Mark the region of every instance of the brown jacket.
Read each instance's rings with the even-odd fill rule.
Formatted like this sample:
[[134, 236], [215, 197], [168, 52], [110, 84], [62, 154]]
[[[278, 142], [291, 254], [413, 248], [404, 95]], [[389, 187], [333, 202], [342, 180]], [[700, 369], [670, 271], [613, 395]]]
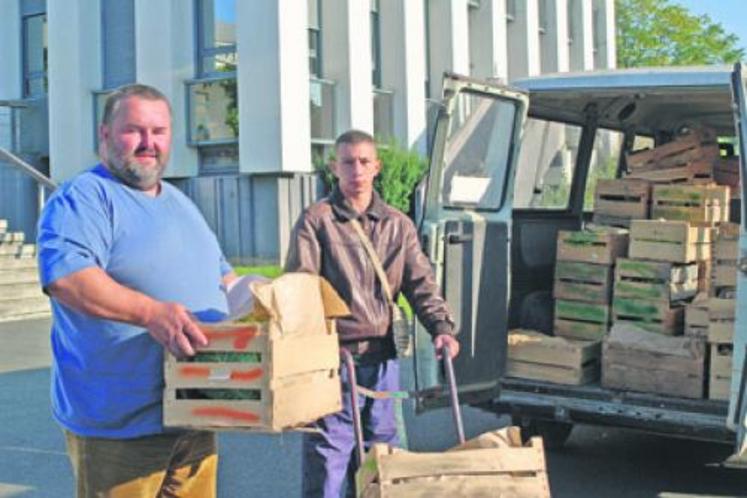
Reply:
[[383, 202], [376, 192], [368, 209], [363, 215], [358, 215], [345, 201], [338, 188], [330, 196], [306, 209], [295, 226], [285, 267], [286, 271], [310, 272], [325, 277], [350, 307], [352, 316], [338, 320], [338, 330], [342, 344], [360, 343], [363, 347], [357, 351], [363, 353], [369, 348], [365, 345], [378, 343], [377, 339], [386, 338], [390, 328], [391, 316], [387, 300], [373, 266], [358, 236], [349, 223], [350, 218], [357, 217], [371, 240], [386, 272], [391, 289], [395, 296], [401, 291], [409, 301], [421, 322], [432, 335], [454, 333], [453, 321], [436, 283], [429, 261], [421, 249], [414, 224], [407, 216]]

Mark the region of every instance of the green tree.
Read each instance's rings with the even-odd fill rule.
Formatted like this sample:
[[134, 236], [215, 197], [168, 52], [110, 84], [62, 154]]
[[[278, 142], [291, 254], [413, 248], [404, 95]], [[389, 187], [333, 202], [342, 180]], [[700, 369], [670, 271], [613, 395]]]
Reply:
[[733, 63], [743, 58], [746, 50], [738, 45], [738, 37], [725, 31], [721, 24], [712, 20], [709, 15], [694, 15], [686, 8], [672, 3], [668, 0], [616, 0], [617, 40], [617, 63], [619, 67], [663, 66], [678, 65], [693, 65], [723, 63]]

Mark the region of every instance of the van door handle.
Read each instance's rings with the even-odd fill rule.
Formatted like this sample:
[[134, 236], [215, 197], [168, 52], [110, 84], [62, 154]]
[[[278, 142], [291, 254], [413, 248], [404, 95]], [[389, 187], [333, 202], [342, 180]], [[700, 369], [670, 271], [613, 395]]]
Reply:
[[450, 244], [463, 244], [469, 242], [473, 240], [472, 234], [449, 234], [446, 241]]

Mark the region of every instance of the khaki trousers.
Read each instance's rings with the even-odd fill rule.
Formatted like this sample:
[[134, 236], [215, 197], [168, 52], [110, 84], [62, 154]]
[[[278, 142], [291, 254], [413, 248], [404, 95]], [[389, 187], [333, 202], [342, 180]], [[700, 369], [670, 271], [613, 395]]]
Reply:
[[131, 439], [108, 439], [79, 436], [64, 430], [69, 455], [76, 480], [78, 498], [216, 498], [217, 467], [218, 457], [214, 433], [192, 431], [169, 434], [161, 434]]

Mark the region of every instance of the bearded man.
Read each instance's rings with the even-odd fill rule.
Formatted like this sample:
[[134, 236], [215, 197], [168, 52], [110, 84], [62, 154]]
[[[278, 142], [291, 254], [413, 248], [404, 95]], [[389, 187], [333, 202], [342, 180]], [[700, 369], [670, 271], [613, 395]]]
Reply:
[[51, 196], [40, 218], [38, 234], [40, 281], [52, 304], [52, 412], [62, 427], [76, 480], [78, 497], [150, 497], [157, 496], [212, 497], [216, 496], [217, 454], [213, 433], [165, 430], [162, 424], [163, 360], [164, 350], [179, 357], [195, 355], [195, 346], [208, 343], [194, 320], [217, 320], [227, 313], [225, 287], [236, 277], [221, 251], [216, 238], [194, 204], [174, 186], [162, 181], [171, 145], [171, 108], [165, 96], [153, 87], [136, 84], [119, 88], [108, 97], [99, 131], [101, 163], [66, 182]]

